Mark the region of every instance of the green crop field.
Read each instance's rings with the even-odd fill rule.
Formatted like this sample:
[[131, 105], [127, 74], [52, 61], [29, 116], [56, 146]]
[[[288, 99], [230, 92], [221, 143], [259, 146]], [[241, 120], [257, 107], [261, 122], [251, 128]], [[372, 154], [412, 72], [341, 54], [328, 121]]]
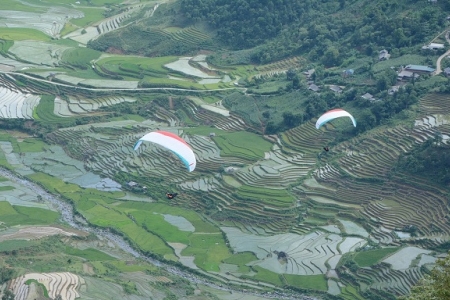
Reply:
[[[0, 2], [0, 10], [24, 11], [27, 12], [45, 12], [47, 8], [42, 7], [38, 7], [29, 5], [26, 5], [25, 3], [15, 0], [3, 0], [1, 1]], [[6, 28], [2, 28], [1, 30], [5, 29]]]
[[25, 248], [39, 244], [39, 242], [37, 241], [17, 240], [8, 240], [0, 242], [0, 252], [10, 251], [17, 250], [24, 248]]
[[0, 217], [0, 221], [4, 223], [8, 226], [21, 225], [36, 225], [40, 224], [44, 225], [48, 224], [52, 224], [56, 222], [59, 216], [60, 215], [56, 212], [40, 208], [31, 207], [15, 206], [17, 205], [12, 206], [9, 202], [1, 201], [0, 204], [1, 213]]
[[178, 207], [171, 206], [163, 203], [152, 203], [136, 202], [130, 201], [119, 205], [118, 208], [127, 213], [129, 213], [135, 210], [140, 211], [145, 211], [149, 214], [152, 214], [154, 212], [161, 214], [167, 214], [184, 217], [195, 227], [195, 232], [212, 233], [220, 233], [220, 229], [210, 223], [203, 220], [198, 213], [191, 210]]
[[75, 19], [71, 19], [72, 23], [78, 26], [83, 27], [90, 25], [96, 22], [100, 21], [105, 18], [103, 14], [104, 10], [103, 8], [82, 8], [80, 7], [76, 9], [79, 10], [83, 12], [84, 13], [84, 17], [83, 18]]
[[130, 213], [135, 219], [138, 223], [151, 232], [157, 233], [161, 237], [168, 242], [177, 242], [187, 244], [189, 243], [189, 236], [191, 232], [179, 230], [177, 227], [165, 221], [163, 216], [159, 214], [156, 214], [145, 211], [136, 211]]
[[244, 265], [252, 261], [258, 260], [254, 253], [250, 252], [242, 252], [240, 253], [234, 254], [230, 257], [224, 260], [225, 263], [240, 265]]
[[45, 297], [49, 297], [49, 295], [47, 289], [44, 284], [40, 282], [35, 279], [29, 279], [24, 283], [27, 285], [29, 285], [33, 283], [37, 285], [38, 287], [42, 288], [43, 294]]
[[404, 66], [409, 64], [413, 64], [418, 65], [425, 63], [427, 57], [423, 56], [414, 54], [408, 54], [396, 58], [392, 58], [388, 60], [377, 62], [373, 67], [373, 71], [376, 73], [390, 68], [391, 67], [395, 67]]
[[285, 278], [288, 285], [304, 289], [308, 289], [322, 291], [327, 291], [327, 282], [325, 276], [326, 275], [310, 275], [306, 276], [302, 275], [298, 275], [284, 274], [284, 278]]
[[179, 57], [171, 56], [150, 58], [146, 57], [132, 56], [119, 56], [115, 55], [103, 58], [102, 58], [96, 62], [98, 65], [106, 67], [107, 69], [111, 68], [115, 68], [117, 71], [121, 66], [126, 70], [134, 72], [147, 71], [162, 74], [167, 74], [170, 72], [162, 66], [166, 64], [176, 61]]
[[220, 270], [219, 267], [223, 260], [231, 256], [231, 253], [226, 245], [222, 235], [222, 233], [212, 234], [202, 234], [194, 233], [189, 237], [190, 241], [190, 245], [180, 253], [187, 256], [192, 255], [196, 257], [194, 261], [197, 266], [206, 271], [213, 271], [217, 272]]
[[27, 40], [46, 41], [50, 41], [51, 39], [49, 36], [40, 31], [34, 29], [24, 28], [6, 28], [2, 27], [0, 31], [0, 39], [17, 41], [22, 40]]
[[0, 191], [3, 191], [14, 190], [15, 188], [11, 186], [0, 186]]
[[268, 282], [275, 285], [279, 286], [283, 286], [285, 285], [281, 277], [283, 277], [281, 275], [263, 268], [258, 266], [253, 266], [252, 269], [254, 269], [257, 273], [257, 274], [251, 277], [251, 278], [265, 282]]
[[229, 156], [238, 157], [250, 160], [256, 160], [264, 158], [264, 153], [270, 151], [272, 144], [264, 139], [260, 136], [256, 134], [243, 131], [238, 132], [226, 133], [221, 134], [217, 134], [213, 139], [221, 150], [221, 156]]
[[257, 200], [261, 200], [267, 203], [277, 206], [289, 206], [294, 200], [293, 196], [292, 196], [284, 189], [270, 189], [250, 186], [246, 185], [241, 185], [237, 190], [237, 195], [245, 199], [249, 199], [259, 201]]
[[371, 250], [359, 252], [355, 255], [354, 260], [360, 267], [367, 267], [371, 266], [375, 264], [388, 255], [393, 253], [399, 250], [401, 248], [397, 247], [388, 247], [390, 248], [385, 248], [373, 250]]
[[67, 245], [64, 252], [67, 254], [80, 257], [90, 261], [107, 261], [114, 260], [117, 258], [112, 257], [109, 255], [105, 253], [95, 249], [91, 248], [89, 248], [82, 250], [68, 246]]
[[43, 152], [46, 147], [46, 143], [39, 139], [31, 138], [26, 138], [28, 139], [24, 139], [21, 143], [17, 143], [19, 150], [19, 152]]
[[79, 68], [85, 69], [90, 68], [91, 61], [100, 58], [101, 52], [92, 49], [86, 48], [72, 48], [67, 50], [63, 52], [62, 58], [62, 62]]
[[39, 103], [33, 112], [33, 117], [40, 122], [47, 124], [52, 124], [56, 125], [61, 124], [72, 124], [75, 122], [75, 118], [65, 118], [57, 116], [53, 113], [54, 111], [54, 102], [55, 96], [49, 95], [43, 95]]

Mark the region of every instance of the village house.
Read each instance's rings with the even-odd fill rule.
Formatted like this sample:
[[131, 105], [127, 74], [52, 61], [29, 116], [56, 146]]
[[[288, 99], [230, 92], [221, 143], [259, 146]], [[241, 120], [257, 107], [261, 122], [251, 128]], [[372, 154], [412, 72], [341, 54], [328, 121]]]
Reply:
[[414, 72], [409, 71], [405, 70], [402, 70], [402, 71], [398, 73], [397, 78], [398, 81], [409, 80], [413, 78], [418, 78], [420, 75]]
[[408, 65], [404, 67], [403, 70], [409, 71], [414, 73], [423, 74], [427, 74], [434, 75], [435, 69], [427, 66], [417, 65]]
[[400, 87], [401, 86], [395, 85], [397, 86], [393, 86], [388, 90], [388, 94], [390, 95], [394, 95], [393, 94], [399, 91]]
[[379, 54], [379, 61], [381, 61], [388, 60], [390, 57], [390, 55], [387, 50], [384, 49], [380, 51]]
[[312, 74], [313, 75], [315, 71], [315, 69], [310, 69], [310, 70], [303, 72], [304, 76], [305, 74], [308, 79], [311, 78]]
[[352, 69], [346, 69], [348, 70], [344, 70], [342, 74], [343, 77], [348, 77], [353, 75], [354, 74], [354, 70]]
[[375, 100], [374, 96], [369, 93], [367, 93], [361, 96], [361, 97], [366, 100], [370, 101], [374, 101]]
[[450, 76], [450, 67], [448, 67], [443, 70], [445, 76]]
[[320, 89], [316, 84], [312, 84], [310, 85], [309, 85], [308, 89], [314, 92], [318, 92]]
[[330, 90], [331, 90], [336, 93], [342, 93], [342, 90], [339, 86], [335, 85], [331, 85], [329, 86]]
[[130, 187], [135, 187], [139, 184], [133, 181], [130, 181], [126, 184]]
[[423, 50], [436, 50], [443, 49], [445, 48], [444, 44], [436, 43], [431, 43], [422, 47]]

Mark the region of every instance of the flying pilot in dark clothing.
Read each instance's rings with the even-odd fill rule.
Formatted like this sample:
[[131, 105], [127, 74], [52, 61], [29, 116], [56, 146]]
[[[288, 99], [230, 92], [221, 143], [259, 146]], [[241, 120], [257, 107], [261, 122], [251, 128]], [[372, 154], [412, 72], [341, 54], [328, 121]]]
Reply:
[[329, 147], [327, 146], [323, 148], [327, 153], [329, 151]]
[[166, 197], [169, 199], [172, 199], [176, 197], [177, 195], [177, 193], [166, 193]]

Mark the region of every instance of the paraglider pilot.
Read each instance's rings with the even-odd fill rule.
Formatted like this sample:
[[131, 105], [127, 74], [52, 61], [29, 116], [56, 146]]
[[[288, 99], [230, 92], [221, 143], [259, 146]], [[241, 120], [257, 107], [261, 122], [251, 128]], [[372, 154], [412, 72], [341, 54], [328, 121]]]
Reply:
[[172, 199], [176, 197], [177, 195], [177, 193], [166, 193], [167, 200], [168, 199]]
[[323, 148], [327, 153], [329, 151], [329, 147], [327, 146]]

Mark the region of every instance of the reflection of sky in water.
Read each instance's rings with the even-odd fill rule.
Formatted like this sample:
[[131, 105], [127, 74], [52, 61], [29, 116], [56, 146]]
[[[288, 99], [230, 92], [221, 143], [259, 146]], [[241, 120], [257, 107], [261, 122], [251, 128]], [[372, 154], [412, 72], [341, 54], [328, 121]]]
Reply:
[[177, 227], [179, 230], [184, 231], [194, 232], [195, 231], [195, 227], [186, 219], [184, 217], [171, 215], [169, 214], [163, 214], [164, 218], [164, 220], [172, 225]]
[[121, 189], [121, 185], [118, 183], [108, 178], [103, 178], [96, 174], [86, 171], [82, 162], [78, 160], [69, 157], [60, 146], [50, 146], [46, 152], [29, 152], [25, 153], [22, 159], [24, 164], [32, 167], [32, 168], [62, 179], [67, 182], [73, 183], [86, 188], [95, 188], [99, 190], [112, 191], [117, 191]]

